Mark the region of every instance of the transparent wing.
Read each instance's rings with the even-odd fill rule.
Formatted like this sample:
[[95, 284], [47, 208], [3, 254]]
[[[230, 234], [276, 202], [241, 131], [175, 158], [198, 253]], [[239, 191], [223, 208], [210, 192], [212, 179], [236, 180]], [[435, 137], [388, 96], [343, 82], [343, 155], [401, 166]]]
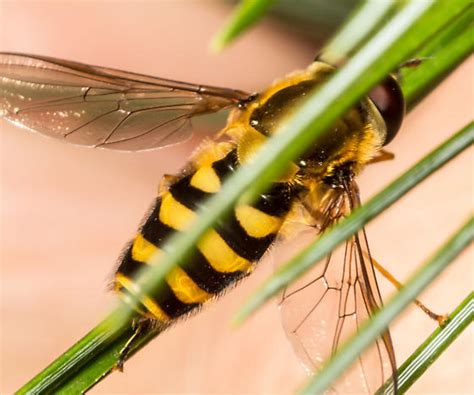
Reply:
[[0, 116], [24, 128], [76, 144], [120, 150], [141, 150], [161, 147], [179, 142], [190, 136], [189, 121], [192, 116], [219, 111], [223, 108], [243, 102], [251, 95], [241, 91], [191, 84], [58, 59], [40, 56], [9, 53], [0, 53]]
[[[382, 303], [370, 257], [365, 231], [361, 230], [343, 245], [334, 251], [301, 279], [283, 292], [280, 303], [283, 327], [296, 353], [309, 373], [317, 372], [324, 361], [338, 350], [339, 346], [359, 329], [360, 325], [378, 309]], [[388, 331], [370, 348], [361, 355], [356, 364], [335, 383], [330, 392], [341, 394], [356, 393], [373, 394], [395, 371], [395, 363], [393, 347]], [[331, 224], [337, 221], [359, 203], [357, 188], [352, 182], [345, 190], [334, 193], [318, 212], [320, 217], [316, 221], [319, 226], [300, 225], [300, 233], [290, 241], [290, 247], [282, 258], [282, 261], [309, 243]]]

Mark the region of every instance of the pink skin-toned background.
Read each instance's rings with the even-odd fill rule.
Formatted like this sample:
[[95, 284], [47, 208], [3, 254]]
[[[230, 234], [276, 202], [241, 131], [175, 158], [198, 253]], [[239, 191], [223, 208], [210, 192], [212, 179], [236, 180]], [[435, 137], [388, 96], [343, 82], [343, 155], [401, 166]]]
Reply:
[[[12, 393], [97, 324], [114, 304], [114, 296], [105, 290], [118, 255], [125, 242], [131, 237], [153, 198], [162, 174], [176, 172], [186, 161], [199, 139], [161, 151], [136, 154], [95, 150], [64, 144], [29, 133], [1, 122], [1, 207], [2, 211], [1, 260], [1, 393]], [[252, 91], [263, 88], [275, 78], [308, 65], [317, 49], [267, 20], [222, 54], [212, 56], [207, 49], [208, 41], [227, 15], [229, 7], [214, 1], [98, 2], [22, 1], [1, 1], [0, 6], [1, 50], [43, 54], [187, 81], [227, 86]], [[200, 314], [159, 337], [126, 364], [124, 374], [113, 374], [90, 393], [126, 393], [291, 393], [306, 377], [283, 334], [275, 304], [270, 303], [238, 330], [231, 329], [230, 320], [243, 301], [273, 270], [268, 259], [246, 282]], [[463, 222], [472, 209], [473, 189], [473, 149], [461, 155], [370, 224], [368, 230], [374, 255], [402, 280]], [[473, 112], [473, 63], [471, 58], [409, 115], [399, 136], [389, 147], [396, 155], [396, 160], [369, 167], [358, 181], [365, 200], [472, 118]], [[414, 386], [411, 393], [472, 393], [474, 389], [472, 374], [473, 330], [467, 330]], [[472, 250], [461, 255], [423, 295], [422, 299], [437, 312], [450, 312], [473, 287]], [[437, 325], [411, 306], [391, 327], [400, 364]], [[394, 290], [381, 280], [383, 294], [390, 295]]]

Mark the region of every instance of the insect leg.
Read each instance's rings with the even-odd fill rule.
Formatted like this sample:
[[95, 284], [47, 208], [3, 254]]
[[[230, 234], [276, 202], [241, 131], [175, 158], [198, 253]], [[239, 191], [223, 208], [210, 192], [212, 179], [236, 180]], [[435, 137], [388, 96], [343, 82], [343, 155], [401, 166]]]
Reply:
[[146, 318], [139, 318], [133, 322], [133, 326], [134, 332], [132, 336], [128, 340], [124, 346], [120, 351], [119, 357], [117, 362], [114, 368], [122, 372], [123, 370], [124, 362], [130, 355], [131, 350], [137, 345], [144, 335], [150, 332], [154, 327], [152, 319]]
[[400, 64], [397, 68], [395, 74], [398, 81], [402, 81], [403, 79], [402, 75], [401, 74], [401, 70], [404, 68], [414, 68], [418, 67], [421, 63], [427, 60], [433, 59], [433, 57], [418, 57], [416, 58], [408, 59], [408, 60]]
[[[377, 270], [380, 273], [391, 283], [399, 290], [403, 288], [403, 284], [402, 284], [386, 269], [375, 259], [371, 257], [372, 264]], [[440, 326], [444, 325], [447, 319], [447, 314], [441, 315], [435, 313], [427, 307], [420, 301], [417, 299], [415, 299], [414, 302], [420, 309], [432, 319], [438, 322]]]
[[381, 149], [374, 158], [371, 159], [368, 163], [368, 164], [372, 164], [390, 160], [393, 160], [395, 157], [395, 155], [391, 152]]
[[404, 62], [398, 66], [398, 69], [405, 68], [412, 68], [417, 67], [424, 61], [431, 59], [433, 59], [433, 57], [416, 57], [418, 58], [413, 58], [408, 60]]

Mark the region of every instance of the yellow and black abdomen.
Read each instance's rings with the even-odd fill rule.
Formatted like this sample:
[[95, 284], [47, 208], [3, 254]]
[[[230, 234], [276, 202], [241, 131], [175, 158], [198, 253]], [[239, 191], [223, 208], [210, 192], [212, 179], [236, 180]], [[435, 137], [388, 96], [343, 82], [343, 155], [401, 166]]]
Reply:
[[[189, 312], [220, 293], [226, 288], [251, 272], [254, 264], [259, 260], [274, 240], [297, 192], [295, 187], [287, 183], [275, 183], [268, 193], [261, 195], [258, 201], [252, 205], [238, 205], [230, 215], [218, 222], [214, 228], [208, 231], [196, 247], [190, 259], [172, 270], [161, 285], [159, 294], [143, 300], [140, 312], [144, 315], [164, 322], [172, 320]], [[174, 232], [185, 231], [196, 215], [195, 211], [206, 198], [220, 189], [221, 181], [237, 169], [239, 165], [236, 150], [232, 149], [222, 158], [206, 166], [200, 167], [171, 184], [168, 191], [158, 198], [148, 218], [131, 244], [126, 250], [116, 274], [116, 288], [124, 297], [133, 285], [133, 276], [146, 262], [147, 258], [158, 250], [165, 239]]]

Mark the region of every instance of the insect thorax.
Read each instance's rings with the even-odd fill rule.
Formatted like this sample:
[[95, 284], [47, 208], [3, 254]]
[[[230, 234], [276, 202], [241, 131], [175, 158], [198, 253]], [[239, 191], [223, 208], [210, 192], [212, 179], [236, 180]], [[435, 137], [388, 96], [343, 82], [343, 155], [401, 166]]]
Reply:
[[[342, 166], [346, 167], [350, 164], [354, 173], [358, 173], [366, 162], [370, 160], [383, 144], [386, 133], [385, 124], [380, 114], [370, 99], [364, 98], [335, 122], [329, 130], [315, 141], [311, 147], [295, 162], [302, 171], [312, 177], [324, 178], [333, 176], [336, 169]], [[250, 104], [242, 111], [235, 115], [227, 128], [227, 133], [235, 138], [240, 147], [239, 151], [242, 161], [270, 136], [276, 133], [282, 125], [304, 102], [307, 96], [311, 93], [335, 71], [333, 67], [321, 62], [315, 62], [306, 70], [293, 73], [273, 84], [270, 88], [258, 95], [255, 101]]]

